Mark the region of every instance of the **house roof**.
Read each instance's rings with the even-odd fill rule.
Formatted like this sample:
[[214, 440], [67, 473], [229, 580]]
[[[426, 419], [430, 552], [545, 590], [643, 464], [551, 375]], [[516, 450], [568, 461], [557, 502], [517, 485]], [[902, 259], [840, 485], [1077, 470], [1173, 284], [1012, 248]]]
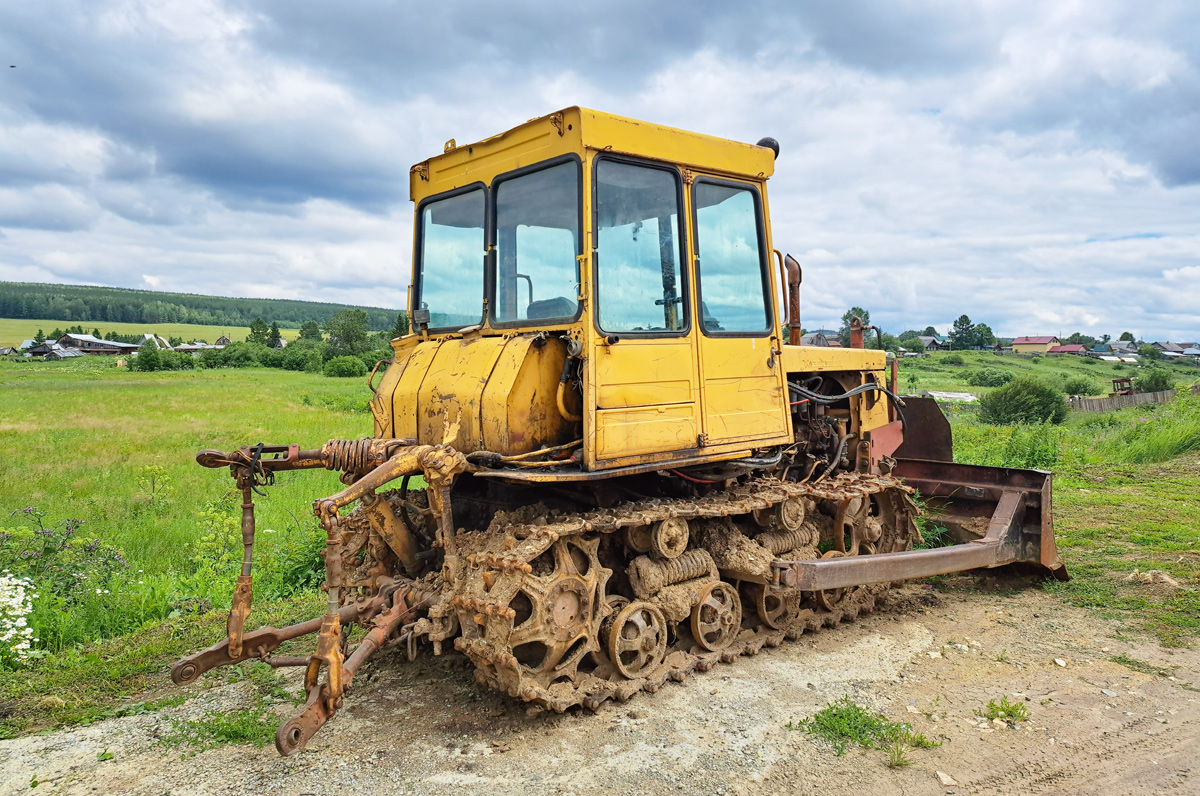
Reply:
[[1079, 344], [1069, 344], [1067, 345], [1060, 345], [1054, 346], [1049, 349], [1049, 353], [1083, 353], [1088, 350], [1086, 346]]
[[64, 334], [59, 340], [67, 339], [79, 342], [90, 343], [112, 348], [136, 349], [139, 345], [114, 341], [110, 341], [95, 337], [89, 334]]
[[814, 346], [828, 346], [828, 340], [827, 336], [820, 332], [815, 332], [807, 334], [801, 336], [801, 345]]
[[1151, 344], [1165, 352], [1179, 353], [1182, 349], [1180, 346], [1170, 342], [1155, 341]]
[[1053, 336], [1021, 336], [1013, 339], [1012, 345], [1032, 345], [1059, 344], [1058, 338]]

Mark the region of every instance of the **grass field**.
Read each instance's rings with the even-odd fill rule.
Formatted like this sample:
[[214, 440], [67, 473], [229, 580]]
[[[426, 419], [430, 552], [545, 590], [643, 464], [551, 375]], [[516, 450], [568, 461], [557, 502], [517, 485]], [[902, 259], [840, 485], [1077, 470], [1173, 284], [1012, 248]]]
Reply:
[[[194, 461], [196, 450], [266, 442], [317, 445], [330, 438], [357, 438], [372, 432], [363, 380], [263, 369], [129, 373], [106, 358], [84, 358], [56, 363], [0, 361], [0, 447], [0, 527], [11, 534], [27, 533], [35, 517], [21, 511], [36, 505], [46, 528], [60, 528], [70, 517], [82, 520], [77, 534], [120, 550], [127, 563], [102, 582], [89, 582], [68, 600], [42, 601], [35, 613], [43, 656], [18, 672], [0, 672], [0, 736], [110, 716], [131, 698], [159, 699], [172, 660], [214, 642], [221, 634], [239, 551], [237, 496], [226, 472], [202, 469]], [[1066, 601], [1120, 617], [1130, 632], [1153, 632], [1165, 644], [1189, 644], [1200, 632], [1200, 512], [1193, 497], [1200, 488], [1200, 400], [1200, 395], [1167, 405], [1142, 407], [1106, 415], [1073, 414], [1064, 426], [994, 427], [980, 423], [969, 404], [950, 408], [959, 460], [1055, 470], [1056, 533], [1073, 581], [1044, 587]], [[321, 470], [282, 475], [259, 503], [254, 626], [307, 619], [320, 613], [319, 533], [311, 513], [311, 500], [339, 489], [337, 478]], [[964, 389], [952, 376], [971, 368], [940, 365], [934, 357], [918, 373], [945, 389]], [[1182, 588], [1125, 580], [1133, 570], [1157, 569], [1179, 580]], [[1013, 361], [1013, 366], [1102, 369], [1075, 363]]]
[[[79, 324], [90, 334], [97, 327], [104, 335], [111, 331], [124, 335], [154, 333], [166, 338], [179, 337], [189, 343], [198, 338], [212, 343], [223, 334], [233, 341], [243, 341], [251, 330], [247, 327], [188, 324], [146, 324], [51, 320], [35, 320], [0, 318], [0, 346], [18, 346], [24, 340], [34, 338], [39, 329], [48, 337], [55, 328], [62, 329]], [[280, 329], [282, 336], [288, 339], [295, 339], [300, 333], [294, 329]]]
[[[923, 390], [972, 392], [981, 396], [994, 388], [969, 385], [968, 379], [971, 372], [984, 368], [993, 368], [1008, 371], [1017, 377], [1033, 376], [1058, 385], [1073, 377], [1084, 377], [1090, 380], [1095, 388], [1091, 395], [1106, 395], [1111, 391], [1113, 378], [1137, 375], [1138, 365], [1104, 362], [1096, 359], [1071, 355], [1031, 358], [1009, 354], [996, 354], [985, 351], [962, 351], [949, 353], [937, 353], [927, 357], [902, 359], [899, 364], [899, 387], [903, 393], [916, 393]], [[1200, 380], [1200, 365], [1188, 363], [1159, 361], [1148, 364], [1168, 370], [1182, 383], [1192, 383]], [[947, 364], [944, 360], [953, 354], [963, 359], [963, 365]]]

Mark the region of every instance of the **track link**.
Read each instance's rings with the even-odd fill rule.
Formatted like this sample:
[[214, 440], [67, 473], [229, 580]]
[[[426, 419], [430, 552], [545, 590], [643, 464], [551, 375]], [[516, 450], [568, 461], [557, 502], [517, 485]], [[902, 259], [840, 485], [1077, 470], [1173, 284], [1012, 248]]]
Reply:
[[[709, 650], [694, 642], [679, 621], [664, 659], [633, 678], [621, 675], [607, 659], [602, 638], [606, 623], [628, 599], [604, 592], [613, 570], [603, 567], [595, 551], [603, 536], [675, 518], [696, 521], [746, 517], [791, 499], [841, 502], [885, 495], [906, 502], [880, 540], [880, 551], [910, 545], [915, 532], [911, 517], [916, 509], [906, 497], [913, 491], [891, 476], [846, 474], [818, 484], [801, 484], [764, 476], [716, 495], [692, 499], [638, 501], [580, 515], [540, 517], [535, 523], [510, 521], [501, 513], [486, 531], [459, 535], [459, 556], [450, 572], [451, 604], [457, 609], [461, 633], [454, 645], [475, 663], [478, 682], [558, 714], [576, 705], [595, 710], [607, 700], [625, 701], [640, 691], [656, 692], [667, 680], [680, 681], [693, 674], [799, 637], [805, 632], [838, 625], [871, 611], [888, 585], [858, 586], [837, 597], [835, 604], [809, 598], [781, 629], [756, 620], [752, 607], [736, 635], [718, 650]], [[545, 656], [534, 661], [521, 654], [523, 642], [545, 638]], [[814, 540], [805, 557], [818, 557]]]

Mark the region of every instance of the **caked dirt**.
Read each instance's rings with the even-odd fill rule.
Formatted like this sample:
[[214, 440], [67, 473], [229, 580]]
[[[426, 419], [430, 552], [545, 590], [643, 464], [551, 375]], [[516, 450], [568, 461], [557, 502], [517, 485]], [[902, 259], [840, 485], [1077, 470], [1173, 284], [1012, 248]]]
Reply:
[[[994, 593], [979, 579], [963, 577], [948, 582], [965, 588], [906, 586], [856, 623], [822, 631], [619, 704], [607, 703], [597, 713], [527, 716], [525, 706], [476, 686], [467, 661], [458, 655], [407, 663], [395, 652], [386, 652], [361, 675], [345, 709], [296, 757], [281, 759], [272, 747], [229, 746], [182, 757], [180, 748], [161, 745], [174, 720], [251, 705], [251, 690], [243, 684], [207, 689], [176, 708], [0, 743], [0, 792], [27, 794], [36, 775], [38, 794], [507, 794], [968, 794], [1200, 794], [1200, 654], [1194, 649], [1168, 650], [1149, 639], [1122, 636], [1117, 625], [1086, 611], [1065, 606], [1039, 589], [1006, 581]], [[804, 718], [844, 695], [911, 726], [942, 746], [909, 751], [912, 766], [892, 770], [883, 751], [852, 748], [843, 756], [788, 724]], [[972, 712], [1003, 696], [1026, 705], [1029, 717], [1015, 726], [983, 720]], [[1174, 673], [1139, 673], [1107, 659], [1122, 654]]]

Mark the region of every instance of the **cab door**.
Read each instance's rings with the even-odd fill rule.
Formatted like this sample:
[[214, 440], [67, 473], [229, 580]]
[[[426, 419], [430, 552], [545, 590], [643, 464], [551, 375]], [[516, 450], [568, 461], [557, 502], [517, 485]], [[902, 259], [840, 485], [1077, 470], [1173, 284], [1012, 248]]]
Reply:
[[593, 465], [602, 467], [641, 461], [694, 455], [701, 432], [697, 355], [690, 317], [682, 187], [678, 170], [669, 166], [604, 155], [596, 160], [593, 180], [594, 232], [593, 311], [596, 343], [589, 361], [591, 390], [595, 403]]
[[697, 176], [691, 190], [695, 274], [702, 417], [706, 446], [713, 448], [734, 444], [787, 442], [789, 433], [786, 394], [779, 354], [779, 331], [771, 295], [769, 262], [760, 192], [751, 184]]

